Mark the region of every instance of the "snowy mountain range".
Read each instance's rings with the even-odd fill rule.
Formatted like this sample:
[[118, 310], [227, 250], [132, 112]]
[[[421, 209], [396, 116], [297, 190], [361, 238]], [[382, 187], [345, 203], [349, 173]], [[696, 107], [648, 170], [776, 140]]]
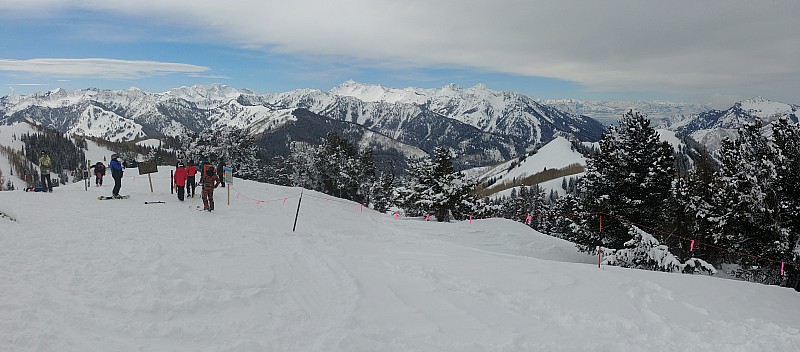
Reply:
[[773, 101], [760, 97], [756, 97], [733, 104], [734, 106], [726, 110], [712, 110], [685, 118], [676, 118], [669, 121], [669, 129], [674, 130], [679, 137], [688, 136], [713, 151], [719, 148], [724, 138], [736, 139], [737, 131], [744, 123], [751, 122], [757, 119], [762, 121], [765, 128], [765, 133], [770, 133], [770, 124], [783, 116], [793, 123], [798, 123], [800, 115], [798, 106]]
[[664, 101], [646, 101], [642, 100], [630, 101], [586, 101], [570, 99], [557, 99], [555, 100], [541, 100], [542, 103], [555, 107], [563, 111], [567, 111], [575, 114], [589, 116], [607, 125], [613, 124], [617, 122], [623, 114], [630, 110], [638, 111], [647, 116], [652, 121], [654, 125], [660, 125], [667, 121], [687, 118], [711, 110], [711, 106], [706, 104], [680, 103]]
[[487, 165], [508, 160], [541, 146], [560, 135], [584, 141], [596, 141], [603, 132], [610, 119], [617, 119], [630, 108], [647, 114], [654, 122], [676, 132], [681, 136], [690, 136], [713, 150], [717, 148], [721, 138], [735, 136], [736, 128], [746, 121], [758, 118], [767, 122], [783, 115], [797, 122], [797, 106], [756, 98], [743, 101], [726, 110], [709, 110], [707, 105], [660, 102], [595, 102], [572, 100], [538, 100], [512, 91], [497, 91], [480, 84], [469, 88], [450, 85], [434, 89], [412, 88], [391, 88], [348, 81], [328, 91], [300, 89], [279, 93], [262, 94], [246, 89], [237, 89], [224, 85], [208, 85], [176, 88], [162, 93], [149, 93], [136, 88], [121, 90], [84, 89], [74, 90], [59, 89], [24, 96], [13, 94], [0, 98], [0, 123], [30, 121], [65, 133], [92, 136], [117, 141], [175, 136], [228, 126], [249, 130], [271, 156], [288, 153], [287, 140], [318, 142], [327, 132], [336, 132], [363, 147], [370, 146], [379, 154], [391, 155], [395, 158], [425, 155], [438, 145], [448, 147], [461, 157], [456, 162], [466, 167]]
[[[265, 146], [274, 147], [278, 139], [284, 146], [286, 139], [319, 139], [331, 129], [356, 140], [358, 144], [377, 146], [394, 145], [404, 156], [427, 152], [440, 145], [450, 148], [474, 164], [483, 164], [506, 160], [562, 135], [588, 141], [597, 140], [603, 131], [603, 126], [592, 118], [558, 110], [519, 93], [492, 90], [483, 85], [467, 88], [450, 85], [437, 89], [404, 88], [396, 89], [347, 81], [329, 91], [300, 89], [282, 93], [264, 94], [218, 85], [183, 87], [160, 93], [150, 93], [134, 88], [123, 90], [82, 89], [69, 91], [61, 89], [24, 96], [10, 95], [0, 99], [0, 122], [9, 123], [28, 120], [65, 133], [94, 136], [117, 141], [156, 136], [174, 136], [225, 126], [241, 128], [261, 137]], [[327, 120], [327, 127], [308, 130], [308, 124]], [[301, 132], [298, 124], [305, 126]]]

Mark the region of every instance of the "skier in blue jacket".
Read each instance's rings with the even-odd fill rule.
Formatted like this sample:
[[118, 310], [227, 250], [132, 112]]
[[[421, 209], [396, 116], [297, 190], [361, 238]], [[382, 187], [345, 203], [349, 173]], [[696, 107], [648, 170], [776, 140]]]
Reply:
[[124, 169], [122, 165], [118, 159], [118, 154], [115, 153], [111, 155], [111, 160], [109, 164], [109, 168], [111, 169], [112, 176], [114, 180], [115, 184], [112, 193], [113, 197], [117, 198], [120, 196], [119, 193], [121, 186], [121, 181], [123, 174]]

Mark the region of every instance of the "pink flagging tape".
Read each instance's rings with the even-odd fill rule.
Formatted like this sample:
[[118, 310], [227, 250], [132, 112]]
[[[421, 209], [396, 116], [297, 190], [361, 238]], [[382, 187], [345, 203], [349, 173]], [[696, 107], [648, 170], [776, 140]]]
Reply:
[[284, 205], [287, 201], [287, 197], [286, 196], [283, 200]]
[[429, 221], [430, 214], [426, 214], [426, 216], [425, 221]]
[[696, 240], [691, 240], [690, 247], [690, 252], [693, 252], [695, 241]]
[[525, 224], [530, 225], [532, 218], [532, 216], [531, 215], [527, 215], [526, 219], [525, 220]]
[[474, 216], [470, 215], [469, 224], [472, 224], [473, 217]]
[[394, 219], [397, 220], [399, 219], [399, 212], [396, 212], [394, 216]]
[[785, 276], [785, 262], [781, 262], [781, 267], [780, 274], [781, 276]]

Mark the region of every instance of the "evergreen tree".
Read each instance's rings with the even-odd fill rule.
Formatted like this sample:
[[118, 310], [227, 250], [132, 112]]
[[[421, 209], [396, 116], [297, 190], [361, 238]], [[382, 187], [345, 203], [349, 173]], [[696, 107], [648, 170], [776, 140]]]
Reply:
[[315, 190], [338, 197], [355, 201], [365, 204], [369, 204], [372, 190], [375, 183], [375, 165], [372, 150], [367, 150], [360, 153], [351, 143], [334, 133], [329, 133], [319, 146], [296, 142], [290, 145], [291, 155], [289, 164], [291, 168], [290, 172], [285, 172], [293, 185]]
[[571, 194], [568, 194], [563, 197], [559, 197], [552, 207], [552, 211], [559, 215], [554, 217], [552, 227], [549, 233], [557, 237], [563, 238], [572, 242], [578, 243], [585, 240], [594, 234], [596, 235], [597, 225], [591, 225], [590, 221], [597, 223], [596, 217], [584, 214], [584, 204], [583, 200]]
[[475, 202], [471, 192], [474, 184], [465, 180], [463, 173], [454, 171], [452, 163], [453, 157], [449, 150], [442, 148], [435, 148], [433, 158], [413, 161], [410, 164], [410, 179], [407, 186], [401, 190], [402, 198], [402, 203], [407, 212], [414, 215], [429, 214], [434, 214], [438, 221], [447, 221], [452, 214], [458, 219], [466, 217], [475, 210]]
[[800, 124], [790, 124], [787, 118], [781, 118], [772, 124], [776, 162], [777, 180], [781, 194], [779, 226], [783, 229], [781, 235], [781, 241], [786, 243], [785, 250], [778, 259], [782, 261], [793, 262], [795, 266], [790, 266], [787, 272], [788, 282], [784, 284], [791, 287], [800, 288], [800, 273], [797, 269], [800, 265]]
[[372, 197], [372, 207], [379, 212], [384, 213], [394, 204], [394, 198], [393, 193], [395, 176], [390, 173], [382, 173], [375, 183], [371, 191]]
[[356, 200], [359, 182], [357, 176], [358, 168], [355, 160], [356, 156], [356, 150], [350, 143], [335, 133], [329, 133], [326, 137], [320, 151], [322, 154], [316, 156], [317, 168], [321, 177], [322, 191], [328, 194], [347, 199]]
[[[738, 139], [734, 141], [724, 139], [720, 153], [721, 167], [717, 174], [717, 191], [713, 196], [715, 216], [710, 219], [716, 224], [715, 243], [724, 247], [755, 256], [775, 259], [784, 258], [795, 249], [796, 237], [783, 219], [784, 202], [779, 175], [779, 155], [762, 132], [762, 124], [759, 119], [740, 127]], [[755, 257], [735, 255], [730, 260], [745, 266], [745, 271], [750, 266], [764, 265]]]
[[369, 204], [372, 202], [373, 190], [377, 182], [376, 177], [376, 168], [373, 150], [369, 148], [360, 152], [358, 158], [358, 167], [356, 180], [358, 183], [358, 188], [357, 192], [358, 196], [358, 201], [364, 204]]
[[692, 255], [701, 257], [713, 263], [721, 263], [724, 254], [718, 247], [701, 245], [714, 243], [714, 224], [713, 195], [717, 182], [714, 175], [714, 171], [711, 156], [703, 150], [695, 160], [695, 168], [688, 174], [686, 183], [688, 199], [681, 199], [684, 203], [679, 205], [681, 210], [687, 214], [688, 229], [686, 233], [691, 234], [698, 243], [695, 247]]
[[319, 152], [320, 147], [306, 143], [300, 142], [292, 142], [290, 145], [290, 160], [289, 164], [291, 169], [289, 177], [293, 186], [301, 187], [314, 190], [322, 190], [322, 188], [320, 172], [317, 167], [318, 164], [317, 159], [321, 152]]
[[250, 136], [247, 131], [231, 127], [225, 127], [216, 129], [209, 129], [197, 135], [188, 137], [184, 144], [187, 148], [187, 157], [198, 162], [202, 160], [216, 162], [223, 160], [225, 164], [233, 169], [235, 177], [263, 182], [267, 180], [268, 176], [264, 171], [263, 164], [260, 157], [261, 152], [255, 141], [254, 137]]
[[672, 147], [667, 143], [660, 141], [659, 135], [650, 125], [650, 121], [638, 112], [629, 111], [620, 120], [618, 129], [612, 126], [601, 138], [600, 151], [588, 160], [588, 168], [586, 176], [586, 209], [591, 212], [600, 212], [608, 214], [604, 219], [602, 238], [597, 234], [580, 239], [579, 245], [584, 249], [591, 250], [598, 244], [610, 248], [621, 248], [630, 238], [628, 221], [650, 227], [661, 227], [670, 216], [664, 210], [663, 205], [670, 195], [671, 182], [674, 176], [674, 163]]

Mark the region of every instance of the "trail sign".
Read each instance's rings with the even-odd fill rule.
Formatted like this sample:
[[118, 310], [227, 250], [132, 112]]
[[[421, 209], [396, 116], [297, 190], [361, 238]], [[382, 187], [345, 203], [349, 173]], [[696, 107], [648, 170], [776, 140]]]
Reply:
[[152, 173], [157, 173], [158, 171], [157, 167], [157, 163], [154, 159], [150, 161], [142, 162], [138, 163], [138, 167], [139, 175], [147, 174], [150, 185], [151, 194], [153, 192], [152, 179], [150, 175]]
[[144, 162], [140, 162], [138, 165], [138, 169], [139, 175], [141, 175], [153, 173], [157, 173], [158, 171], [156, 161], [148, 161]]

